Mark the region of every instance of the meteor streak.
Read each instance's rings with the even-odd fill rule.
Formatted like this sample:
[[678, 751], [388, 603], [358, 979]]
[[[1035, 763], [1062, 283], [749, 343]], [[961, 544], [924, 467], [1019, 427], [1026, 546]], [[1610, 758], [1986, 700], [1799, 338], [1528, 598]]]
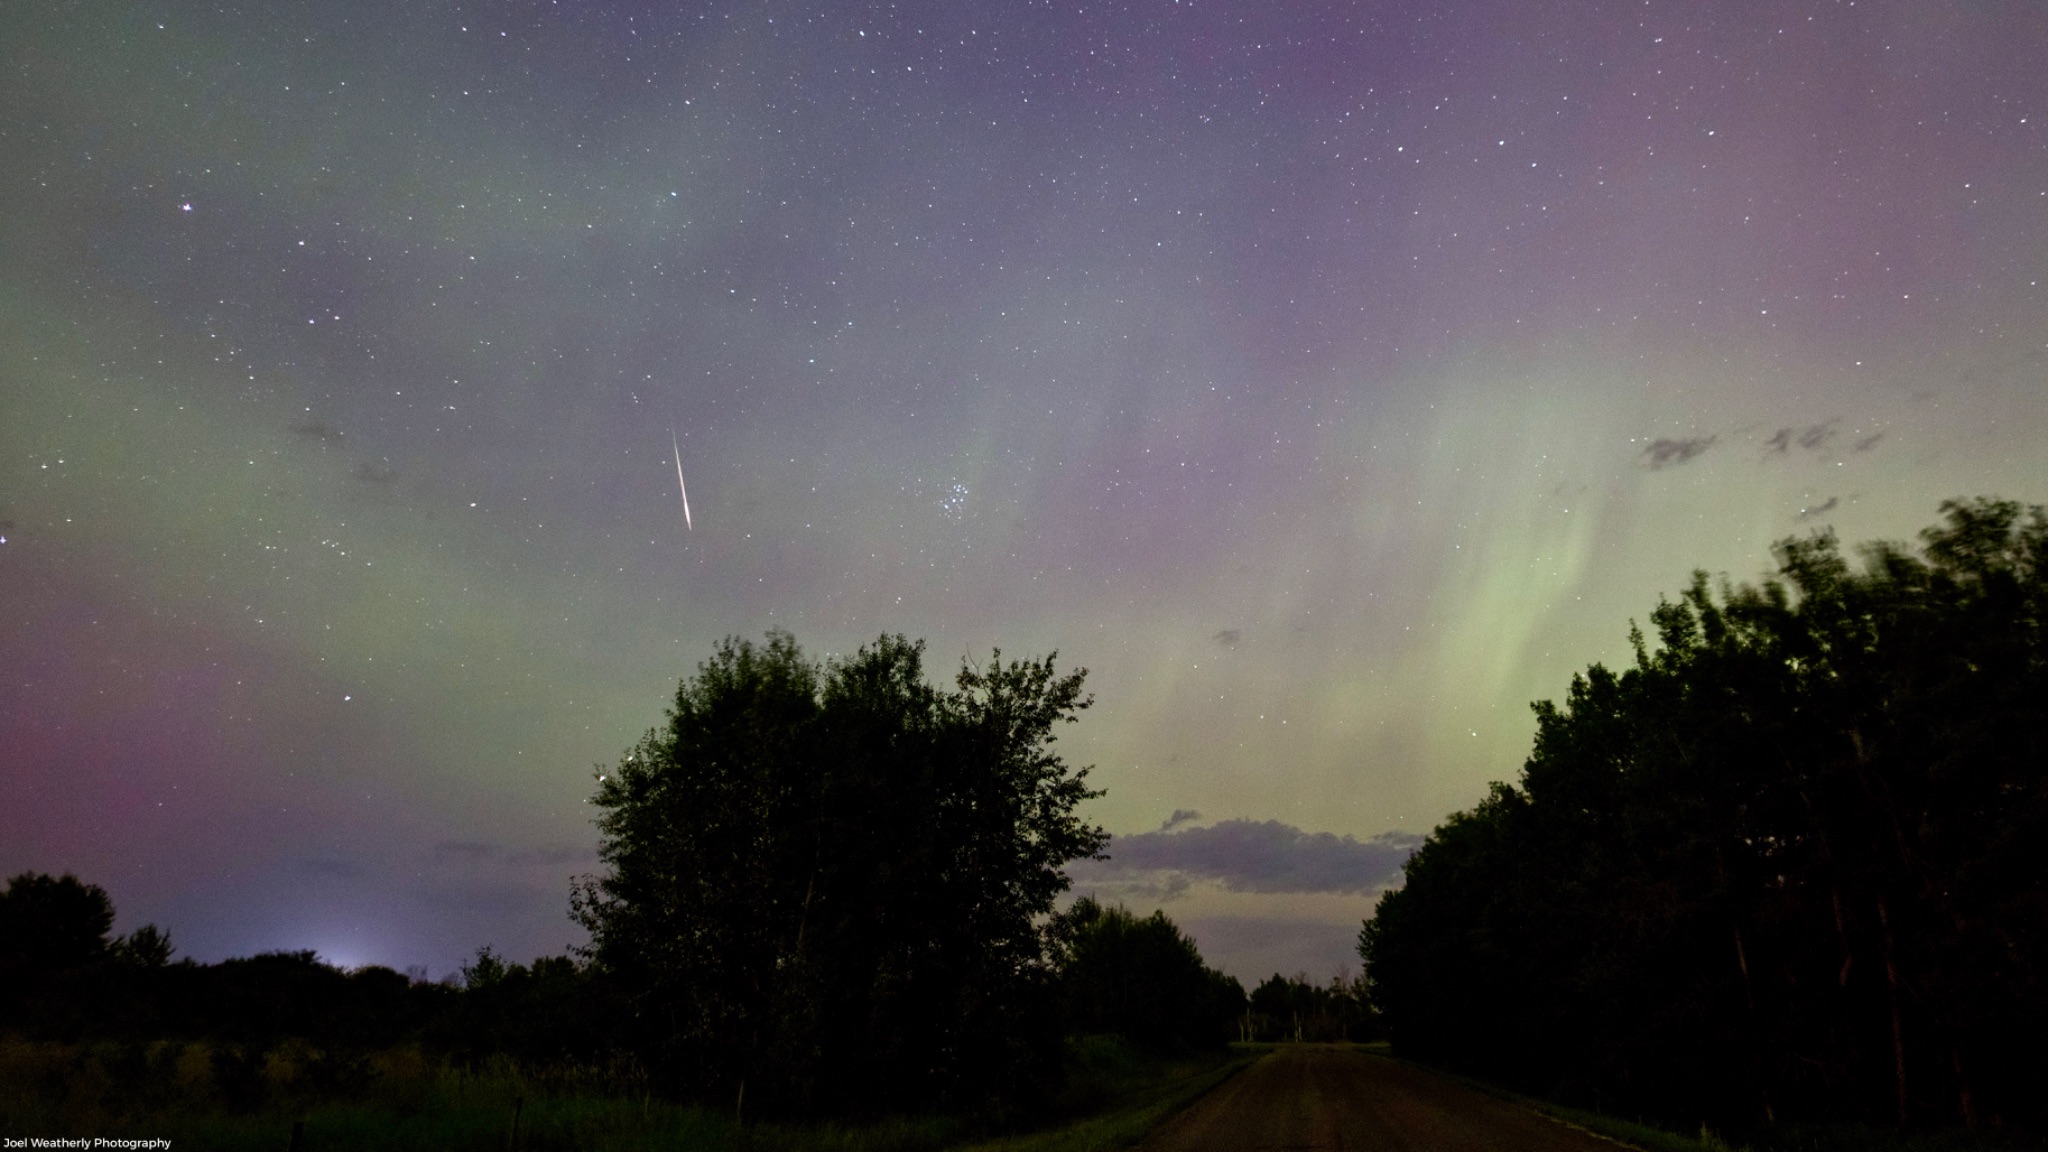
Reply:
[[671, 429], [672, 443], [675, 453], [678, 480], [686, 524], [686, 530], [693, 529], [687, 495], [687, 489], [684, 483], [680, 459], [680, 451], [673, 428]]

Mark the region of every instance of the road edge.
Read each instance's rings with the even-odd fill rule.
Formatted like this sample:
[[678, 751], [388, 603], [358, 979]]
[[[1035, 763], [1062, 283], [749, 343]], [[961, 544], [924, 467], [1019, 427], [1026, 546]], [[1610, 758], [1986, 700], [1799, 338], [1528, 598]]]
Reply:
[[1172, 1086], [1152, 1100], [1136, 1106], [1088, 1118], [1062, 1128], [1010, 1136], [954, 1147], [948, 1152], [1111, 1152], [1136, 1146], [1227, 1081], [1269, 1053], [1262, 1051], [1244, 1054]]
[[1450, 1079], [1474, 1090], [1521, 1107], [1555, 1123], [1634, 1152], [1736, 1152], [1734, 1147], [1708, 1134], [1705, 1138], [1691, 1137], [1661, 1129], [1645, 1123], [1563, 1105], [1528, 1096], [1478, 1078], [1382, 1052], [1360, 1052], [1369, 1057], [1386, 1060]]

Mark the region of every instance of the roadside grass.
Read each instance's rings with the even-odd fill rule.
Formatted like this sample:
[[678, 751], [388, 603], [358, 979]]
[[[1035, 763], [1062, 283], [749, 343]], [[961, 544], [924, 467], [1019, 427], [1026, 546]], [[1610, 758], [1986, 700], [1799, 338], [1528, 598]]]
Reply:
[[616, 1069], [521, 1069], [503, 1061], [472, 1070], [442, 1064], [408, 1048], [376, 1053], [344, 1070], [346, 1084], [306, 1080], [307, 1052], [234, 1052], [210, 1045], [62, 1045], [0, 1040], [0, 1133], [10, 1137], [169, 1138], [175, 1147], [241, 1152], [282, 1152], [299, 1122], [303, 1152], [496, 1152], [509, 1148], [517, 1114], [517, 1147], [525, 1152], [647, 1152], [684, 1148], [715, 1152], [940, 1152], [967, 1146], [978, 1152], [1106, 1152], [1135, 1143], [1162, 1121], [1257, 1056], [1243, 1051], [1174, 1061], [1145, 1057], [1110, 1036], [1076, 1041], [1070, 1081], [1037, 1128], [993, 1137], [957, 1117], [908, 1117], [861, 1124], [736, 1123], [729, 1114], [653, 1099], [639, 1076]]
[[340, 1062], [292, 1041], [265, 1050], [206, 1044], [57, 1044], [0, 1038], [0, 1134], [9, 1137], [171, 1139], [175, 1147], [241, 1152], [282, 1152], [300, 1123], [303, 1152], [501, 1152], [510, 1146], [516, 1114], [521, 1152], [637, 1152], [686, 1148], [718, 1152], [934, 1152], [962, 1138], [962, 1122], [943, 1118], [901, 1119], [866, 1125], [738, 1125], [729, 1114], [657, 1100], [645, 1091], [645, 1078], [631, 1067], [573, 1066], [523, 1069], [500, 1059], [475, 1069], [445, 1064], [411, 1048], [391, 1049]]
[[1845, 1125], [1783, 1125], [1748, 1143], [1753, 1152], [2039, 1152], [2043, 1147], [2041, 1140], [2026, 1140], [2010, 1134], [1982, 1131], [1950, 1130], [1900, 1131], [1895, 1129]]
[[[720, 1152], [936, 1152], [948, 1144], [949, 1126], [944, 1122], [893, 1122], [863, 1127], [740, 1125], [699, 1108], [583, 1097], [541, 1097], [527, 1100], [521, 1112], [517, 1148], [525, 1152], [651, 1152], [683, 1148]], [[434, 1109], [414, 1116], [400, 1116], [372, 1105], [336, 1104], [311, 1108], [303, 1116], [303, 1148], [309, 1152], [350, 1152], [387, 1149], [398, 1152], [497, 1152], [512, 1147], [512, 1101], [502, 1099]], [[225, 1152], [278, 1152], [289, 1144], [292, 1116], [273, 1112], [246, 1116], [215, 1114], [117, 1128], [116, 1135], [170, 1137], [174, 1146], [219, 1149]]]
[[1646, 1152], [2040, 1152], [2042, 1144], [1995, 1132], [1959, 1130], [1903, 1130], [1862, 1125], [1782, 1124], [1728, 1139], [1703, 1127], [1694, 1137], [1639, 1122], [1533, 1099], [1516, 1097], [1520, 1102], [1555, 1118]]
[[1059, 1111], [1071, 1118], [1056, 1126], [967, 1143], [959, 1152], [1108, 1152], [1138, 1144], [1154, 1128], [1269, 1051], [1271, 1045], [1232, 1045], [1228, 1053], [1173, 1061], [1152, 1060], [1134, 1052], [1115, 1037], [1085, 1037], [1075, 1042], [1073, 1088]]
[[[1859, 1125], [1781, 1124], [1730, 1139], [1703, 1126], [1695, 1136], [1638, 1121], [1523, 1095], [1487, 1082], [1412, 1061], [1401, 1061], [1457, 1081], [1492, 1096], [1514, 1102], [1569, 1125], [1644, 1152], [2041, 1152], [2043, 1144], [2004, 1133], [1960, 1130], [1907, 1130]], [[1359, 1046], [1374, 1055], [1397, 1060], [1385, 1043]]]

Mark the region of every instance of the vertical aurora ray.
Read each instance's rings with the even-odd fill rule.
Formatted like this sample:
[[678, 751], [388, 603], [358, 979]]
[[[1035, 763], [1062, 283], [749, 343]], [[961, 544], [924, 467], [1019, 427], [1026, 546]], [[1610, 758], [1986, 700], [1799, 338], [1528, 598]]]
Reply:
[[[199, 6], [17, 4], [0, 14], [0, 197], [0, 668], [0, 868], [76, 869], [200, 956], [296, 945], [443, 967], [488, 939], [515, 953], [562, 947], [567, 876], [590, 866], [586, 770], [628, 744], [717, 637], [788, 626], [813, 651], [845, 651], [884, 629], [929, 637], [936, 667], [996, 645], [1089, 666], [1100, 703], [1061, 747], [1109, 789], [1096, 818], [1134, 832], [1183, 807], [1360, 835], [1426, 826], [1517, 770], [1532, 727], [1526, 708], [1590, 661], [1624, 658], [1626, 626], [1700, 567], [1754, 577], [1775, 537], [1830, 527], [1849, 540], [1909, 535], [1953, 494], [2046, 500], [2047, 16], [2023, 3], [1716, 9], [1187, 5], [1113, 11], [777, 3], [759, 8], [354, 5], [223, 15]], [[657, 430], [687, 410], [708, 536], [676, 537]], [[1361, 898], [1306, 892], [1251, 905], [1189, 896], [1174, 913], [1341, 923]]]

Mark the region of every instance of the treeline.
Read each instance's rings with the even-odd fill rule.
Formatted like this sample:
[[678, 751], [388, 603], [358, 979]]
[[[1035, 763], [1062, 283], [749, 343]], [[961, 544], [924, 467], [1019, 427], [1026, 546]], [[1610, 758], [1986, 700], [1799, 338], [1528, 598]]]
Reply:
[[[0, 1037], [62, 1047], [71, 1054], [44, 1071], [61, 1079], [97, 1080], [121, 1098], [169, 1094], [175, 1081], [182, 1104], [247, 1110], [312, 1098], [345, 1099], [376, 1090], [395, 1066], [414, 1076], [421, 1061], [438, 1068], [516, 1070], [526, 1081], [603, 1094], [658, 1092], [668, 1099], [704, 1101], [701, 1086], [665, 1079], [641, 1057], [629, 988], [588, 959], [558, 955], [515, 964], [486, 948], [439, 982], [376, 965], [342, 970], [309, 951], [275, 952], [205, 964], [174, 958], [170, 935], [149, 924], [124, 938], [110, 935], [114, 907], [104, 891], [70, 876], [16, 875], [0, 893]], [[1238, 982], [1206, 966], [1193, 942], [1161, 912], [1144, 918], [1085, 897], [1048, 921], [1049, 965], [1043, 1004], [1052, 1014], [1050, 1031], [1067, 1038], [1117, 1036], [1139, 1055], [1173, 1057], [1222, 1046], [1245, 1015], [1246, 997]], [[1276, 976], [1259, 1001], [1280, 1010], [1271, 989], [1287, 984]], [[1324, 990], [1299, 985], [1316, 1004], [1326, 1003]]]
[[1160, 910], [1141, 920], [1121, 906], [1104, 906], [1091, 897], [1083, 897], [1051, 921], [1049, 932], [1057, 975], [1055, 983], [1067, 1035], [1116, 1034], [1147, 1050], [1168, 1053], [1218, 1045], [1231, 1035], [1230, 1026], [1247, 1005], [1241, 982], [1205, 965], [1195, 944]]
[[1318, 986], [1301, 973], [1292, 978], [1275, 973], [1252, 990], [1240, 1022], [1240, 1039], [1247, 1041], [1370, 1042], [1384, 1039], [1384, 1029], [1378, 1013], [1370, 999], [1364, 979], [1336, 976], [1326, 985]]
[[1384, 896], [1360, 938], [1371, 991], [1399, 1051], [1597, 1106], [1728, 1128], [1801, 1120], [2040, 1128], [2048, 1054], [2038, 1041], [2048, 1020], [2048, 586], [2048, 517], [2006, 501], [1949, 502], [1918, 548], [1872, 544], [1852, 567], [1830, 534], [1778, 545], [1779, 575], [1756, 586], [1712, 586], [1702, 573], [1680, 599], [1655, 609], [1655, 647], [1637, 633], [1635, 665], [1617, 674], [1597, 665], [1575, 679], [1564, 705], [1537, 704], [1538, 737], [1521, 779], [1439, 827], [1407, 865], [1405, 887]]
[[280, 1044], [337, 1092], [369, 1075], [370, 1054], [401, 1046], [458, 1068], [511, 1059], [524, 1068], [628, 1068], [627, 1088], [747, 1116], [805, 1117], [948, 1113], [1005, 1124], [1049, 1109], [1064, 1091], [1073, 1037], [1112, 1034], [1152, 1057], [1221, 1047], [1241, 1033], [1247, 998], [1238, 982], [1209, 968], [1173, 922], [1084, 899], [1057, 913], [1066, 862], [1102, 852], [1108, 836], [1075, 813], [1095, 792], [1052, 751], [1055, 728], [1089, 705], [1079, 672], [1058, 674], [1049, 658], [961, 668], [950, 691], [925, 682], [920, 644], [888, 636], [842, 660], [814, 662], [783, 632], [760, 645], [731, 639], [679, 686], [666, 723], [595, 775], [602, 873], [574, 889], [571, 912], [592, 934], [583, 953], [514, 965], [485, 948], [454, 981], [432, 984], [377, 967], [342, 972], [304, 951], [201, 964], [173, 962], [169, 936], [150, 926], [116, 940], [107, 894], [72, 877], [16, 876], [0, 899], [0, 1030], [37, 1042], [205, 1043], [201, 1058], [238, 1084]]
[[115, 908], [104, 890], [73, 877], [25, 873], [12, 878], [0, 895], [0, 1030], [28, 1040], [71, 1043], [188, 1041], [213, 1043], [226, 1062], [292, 1040], [338, 1056], [409, 1044], [458, 1063], [504, 1056], [535, 1066], [588, 1062], [621, 1050], [616, 998], [586, 965], [566, 956], [540, 958], [529, 965], [509, 964], [487, 948], [450, 978], [434, 983], [378, 965], [345, 970], [326, 963], [311, 951], [275, 952], [205, 964], [175, 958], [170, 935], [149, 924], [123, 938], [110, 935]]
[[667, 719], [596, 780], [603, 875], [576, 890], [574, 912], [591, 934], [590, 960], [628, 1004], [629, 1046], [667, 1081], [732, 1105], [795, 1115], [944, 1110], [1001, 1116], [1036, 1109], [1059, 1088], [1067, 1035], [1109, 1027], [1153, 1047], [1225, 1042], [1243, 991], [1202, 966], [1193, 948], [1162, 916], [1145, 922], [1086, 902], [1055, 918], [1066, 862], [1100, 854], [1108, 836], [1076, 815], [1079, 804], [1097, 793], [1053, 751], [1057, 729], [1090, 705], [1080, 672], [1057, 673], [1051, 658], [962, 666], [950, 691], [926, 683], [922, 644], [887, 635], [850, 656], [820, 663], [805, 656], [787, 633], [771, 633], [764, 645], [729, 639], [678, 688]]

